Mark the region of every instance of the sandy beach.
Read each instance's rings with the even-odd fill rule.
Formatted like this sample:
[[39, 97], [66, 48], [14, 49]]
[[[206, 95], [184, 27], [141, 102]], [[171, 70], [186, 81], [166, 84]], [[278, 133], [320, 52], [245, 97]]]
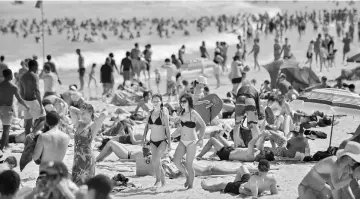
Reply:
[[[255, 12], [263, 12], [269, 9], [293, 12], [302, 11], [343, 8], [347, 5], [341, 1], [338, 8], [334, 2], [327, 2], [260, 2], [256, 3], [231, 1], [225, 2], [169, 2], [165, 3], [157, 2], [120, 2], [112, 2], [102, 3], [77, 1], [71, 8], [71, 2], [45, 2], [45, 15], [49, 18], [69, 16], [80, 20], [86, 18], [108, 18], [112, 17], [129, 18], [134, 16], [147, 17], [197, 17], [203, 15], [234, 14], [251, 10]], [[153, 69], [158, 68], [163, 62], [163, 57], [169, 56], [177, 50], [182, 44], [191, 43], [190, 51], [185, 54], [185, 60], [191, 60], [199, 57], [198, 46], [209, 37], [212, 43], [208, 45], [209, 55], [213, 57], [214, 42], [225, 40], [231, 44], [227, 55], [234, 56], [237, 35], [229, 33], [221, 35], [210, 29], [202, 34], [194, 32], [189, 38], [184, 38], [180, 35], [175, 35], [169, 39], [154, 38], [150, 36], [128, 41], [121, 41], [114, 39], [92, 44], [80, 43], [70, 43], [59, 36], [46, 39], [46, 54], [52, 54], [59, 69], [59, 75], [63, 84], [58, 87], [59, 94], [66, 91], [69, 85], [74, 83], [78, 84], [77, 63], [75, 48], [83, 48], [86, 66], [94, 62], [101, 64], [109, 52], [114, 52], [118, 64], [123, 57], [121, 53], [132, 48], [134, 43], [138, 42], [142, 49], [145, 44], [157, 45], [160, 52], [154, 50], [154, 54], [160, 53], [159, 59], [153, 61]], [[129, 178], [135, 184], [142, 186], [137, 189], [131, 189], [113, 193], [113, 198], [142, 198], [155, 199], [170, 198], [174, 199], [193, 198], [233, 198], [238, 196], [216, 192], [209, 192], [202, 189], [200, 185], [201, 180], [206, 179], [210, 182], [225, 181], [233, 181], [235, 175], [196, 177], [193, 190], [186, 190], [182, 187], [186, 178], [167, 179], [167, 185], [155, 191], [148, 189], [154, 184], [154, 176], [139, 177], [135, 175], [136, 163], [120, 160], [113, 154], [104, 161], [98, 164], [96, 168], [96, 174], [101, 173], [111, 177], [120, 172]], [[271, 172], [277, 177], [279, 194], [274, 196], [264, 194], [261, 198], [268, 199], [296, 199], [298, 195], [297, 187], [304, 176], [315, 163], [313, 162], [308, 163], [293, 161], [277, 161], [270, 164], [278, 169]], [[36, 44], [32, 38], [22, 39], [15, 39], [14, 35], [0, 35], [0, 46], [5, 46], [0, 53], [6, 55], [6, 63], [13, 69], [18, 69], [20, 60], [36, 54], [42, 60], [41, 44]], [[307, 24], [305, 35], [300, 40], [296, 29], [290, 30], [283, 35], [289, 38], [294, 56], [303, 64], [306, 60], [305, 53], [310, 40], [315, 38], [317, 34], [313, 29], [311, 24]], [[34, 8], [34, 2], [27, 2], [23, 5], [15, 7], [8, 2], [0, 2], [0, 18], [40, 18], [40, 11]], [[351, 137], [349, 133], [354, 132], [360, 121], [350, 116], [335, 119], [340, 122], [335, 125], [333, 131], [332, 146], [337, 146], [345, 139]], [[216, 89], [216, 82], [211, 69], [206, 70], [210, 92], [223, 97], [231, 90], [231, 83], [228, 78], [228, 73], [221, 75], [221, 87]], [[260, 65], [269, 64], [273, 58], [273, 46], [274, 36], [262, 34], [260, 38]], [[319, 71], [319, 66], [313, 65], [313, 69], [319, 77], [327, 76], [329, 80], [333, 80], [340, 75], [341, 68], [353, 68], [359, 65], [353, 64], [344, 67], [341, 63], [342, 56], [340, 51], [335, 58], [336, 66], [328, 70]], [[20, 174], [23, 187], [34, 187], [38, 172], [38, 166], [32, 161], [21, 173], [18, 168], [14, 169]], [[330, 127], [315, 128], [328, 134], [327, 139], [309, 140], [312, 155], [319, 150], [325, 151], [328, 147], [330, 135]], [[262, 67], [260, 72], [251, 70], [248, 74], [248, 79], [257, 79], [257, 89], [263, 81], [270, 78], [268, 72]], [[14, 155], [19, 161], [24, 144], [10, 144], [10, 148], [5, 152], [4, 156]], [[202, 164], [214, 164], [230, 168], [239, 167], [242, 163], [213, 160], [202, 160]], [[111, 112], [116, 111], [116, 106], [107, 104], [99, 100], [93, 100], [89, 102], [98, 110], [106, 109]], [[101, 84], [97, 88], [85, 88], [84, 95], [87, 99], [97, 93], [97, 98], [102, 91]], [[73, 147], [69, 147], [64, 161], [70, 171], [73, 164]], [[183, 72], [183, 78], [190, 81], [200, 75], [200, 71]], [[349, 56], [359, 53], [358, 39], [356, 36]], [[155, 80], [151, 79], [147, 84], [150, 90], [156, 91]], [[246, 64], [253, 70], [253, 56], [247, 56]], [[335, 49], [342, 49], [341, 38], [335, 38]], [[135, 128], [137, 134], [142, 134], [144, 125], [140, 125]], [[117, 85], [123, 81], [121, 76], [116, 73], [115, 77]], [[140, 146], [126, 145], [129, 150], [140, 149]], [[360, 92], [360, 84], [357, 80], [352, 82], [357, 87], [356, 91]], [[335, 26], [330, 24], [330, 34], [335, 35]], [[252, 41], [247, 41], [248, 51], [251, 50]], [[161, 91], [165, 93], [165, 83], [161, 82]], [[360, 3], [356, 2], [353, 7], [360, 9]], [[257, 163], [245, 163], [250, 166], [255, 167]], [[10, 133], [18, 133], [24, 131], [21, 129]], [[132, 110], [136, 107], [124, 107], [128, 110]], [[176, 149], [177, 143], [173, 143], [172, 148]], [[100, 153], [94, 148], [96, 155]], [[110, 124], [107, 118], [105, 123]], [[86, 85], [88, 80], [86, 74]], [[44, 83], [40, 82], [42, 88]]]

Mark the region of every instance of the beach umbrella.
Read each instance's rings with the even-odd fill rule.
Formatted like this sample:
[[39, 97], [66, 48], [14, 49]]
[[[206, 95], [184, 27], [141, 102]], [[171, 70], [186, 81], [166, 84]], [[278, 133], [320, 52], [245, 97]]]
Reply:
[[329, 148], [331, 145], [332, 138], [334, 119], [334, 114], [342, 114], [356, 116], [360, 116], [360, 97], [359, 95], [346, 90], [341, 89], [329, 88], [325, 88], [323, 89], [316, 89], [299, 96], [298, 100], [302, 100], [304, 103], [302, 105], [308, 109], [315, 110], [323, 109], [325, 113], [332, 113], [333, 117], [332, 118], [332, 122], [330, 139]]
[[271, 82], [271, 88], [275, 88], [276, 86], [276, 81], [278, 77], [279, 72], [283, 69], [288, 68], [298, 68], [299, 66], [299, 62], [294, 59], [291, 59], [287, 60], [277, 60], [263, 66], [268, 72], [270, 76]]
[[360, 53], [357, 54], [347, 59], [347, 62], [356, 63], [360, 63]]

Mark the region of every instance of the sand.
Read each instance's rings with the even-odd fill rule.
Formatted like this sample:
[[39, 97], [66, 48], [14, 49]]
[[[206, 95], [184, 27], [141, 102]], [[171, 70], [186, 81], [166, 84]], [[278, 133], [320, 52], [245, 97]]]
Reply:
[[[179, 199], [186, 198], [233, 198], [234, 196], [217, 192], [213, 193], [202, 190], [200, 184], [201, 180], [205, 179], [210, 182], [233, 181], [234, 175], [220, 176], [196, 177], [193, 190], [187, 190], [183, 189], [184, 178], [172, 180], [168, 179], [165, 187], [155, 191], [148, 189], [154, 182], [154, 177], [135, 177], [135, 162], [119, 161], [113, 154], [103, 162], [98, 164], [95, 172], [105, 174], [111, 177], [119, 172], [127, 176], [134, 184], [141, 184], [142, 188], [135, 190], [126, 190], [115, 194], [113, 198], [152, 198], [156, 199], [167, 198]], [[279, 194], [275, 196], [264, 196], [261, 198], [288, 199], [297, 199], [297, 186], [304, 176], [314, 164], [290, 161], [271, 163], [280, 169], [273, 172], [277, 179], [279, 190]], [[110, 51], [121, 43], [121, 48], [130, 48], [135, 41], [127, 42], [112, 41], [108, 43], [85, 45], [87, 44], [62, 44], [60, 38], [56, 38], [46, 47], [55, 57], [65, 53], [73, 53], [74, 49], [80, 46], [85, 49]], [[6, 40], [0, 38], [0, 45], [8, 47], [3, 51], [10, 62], [34, 54], [41, 55], [41, 46], [26, 40], [11, 40], [12, 46], [7, 39], [14, 36], [6, 36]], [[315, 38], [316, 32], [312, 31], [312, 27], [309, 23], [305, 35], [300, 41], [296, 30], [288, 32], [284, 35], [289, 38], [295, 57], [304, 64], [305, 60], [305, 51], [310, 40]], [[327, 2], [299, 3], [282, 2], [268, 3], [261, 2], [254, 4], [260, 7], [278, 7], [291, 10], [322, 9], [325, 4], [328, 9], [335, 8], [335, 4]], [[359, 121], [349, 117], [338, 118], [339, 124], [334, 127], [333, 146], [337, 146], [344, 139], [351, 137], [348, 133], [354, 131], [357, 127]], [[90, 13], [80, 14], [63, 9], [71, 9], [65, 6], [61, 7], [57, 13], [48, 11], [47, 14], [55, 16], [63, 16], [69, 13], [77, 17], [92, 16], [110, 17], [113, 10], [120, 13], [120, 9], [107, 5], [98, 5], [100, 9]], [[260, 64], [269, 63], [272, 58], [273, 35], [261, 36]], [[215, 89], [216, 83], [211, 70], [207, 70], [210, 91], [216, 93], [223, 98], [226, 92], [231, 91], [231, 85], [227, 77], [227, 73], [221, 77], [221, 85], [220, 89]], [[38, 166], [32, 162], [20, 173], [23, 186], [33, 187], [38, 173]], [[62, 70], [60, 65], [60, 75], [63, 85], [59, 86], [59, 91], [65, 91], [69, 84], [78, 82], [75, 70]], [[341, 69], [346, 68], [341, 63], [340, 52], [336, 58], [336, 67], [328, 71], [319, 72], [319, 68], [314, 65], [314, 70], [319, 76], [326, 75], [329, 79], [333, 79], [339, 75]], [[32, 11], [33, 4], [25, 3], [30, 12], [23, 12], [21, 7], [15, 9], [7, 5], [13, 12], [0, 11], [3, 16], [12, 17], [16, 16], [23, 17], [34, 16], [39, 10]], [[316, 129], [323, 131], [328, 134], [328, 138], [324, 140], [317, 140], [309, 141], [312, 154], [320, 150], [327, 150], [330, 134], [330, 127]], [[234, 13], [237, 9], [230, 2], [206, 5], [202, 12], [191, 11], [191, 18], [201, 13], [207, 14], [212, 7], [222, 5], [223, 12]], [[259, 72], [249, 71], [248, 79], [256, 78], [258, 88], [264, 80], [269, 78], [268, 73], [263, 69]], [[19, 159], [23, 148], [22, 144], [12, 144], [10, 149], [6, 151], [5, 156], [14, 155]], [[73, 163], [73, 147], [69, 147], [64, 161], [70, 171]], [[114, 106], [107, 105], [100, 101], [90, 101], [99, 111], [105, 107], [110, 111], [114, 110]], [[229, 167], [239, 167], [241, 163], [237, 162], [229, 162], [211, 161], [213, 163]], [[192, 73], [186, 73], [184, 79], [193, 80], [201, 73], [197, 71]], [[89, 91], [101, 93], [101, 85], [97, 88], [85, 89], [84, 93], [87, 99]], [[162, 16], [173, 14], [176, 7], [169, 9], [162, 9]], [[150, 42], [168, 44], [173, 40], [162, 40], [153, 38]], [[198, 57], [198, 53], [185, 54], [185, 59], [189, 60]], [[340, 39], [336, 38], [335, 43], [335, 48], [342, 49]], [[252, 57], [248, 56], [247, 63], [252, 69], [253, 63]], [[230, 57], [234, 54], [235, 47], [230, 45], [229, 53]], [[351, 55], [358, 52], [356, 46], [352, 46]], [[190, 14], [187, 12], [177, 12], [178, 17]], [[140, 146], [126, 145], [130, 149], [140, 149]], [[119, 75], [115, 75], [117, 83], [121, 83], [122, 79]], [[151, 89], [155, 89], [153, 79], [148, 84]], [[141, 44], [147, 43], [149, 38], [144, 38]], [[141, 134], [142, 129], [137, 126], [136, 131]], [[122, 13], [123, 16], [131, 16], [132, 13]], [[154, 68], [158, 67], [161, 62], [155, 62]], [[92, 8], [85, 5], [78, 9]], [[159, 12], [154, 12], [153, 15], [160, 16]], [[250, 40], [248, 46], [249, 51], [252, 44]], [[122, 55], [115, 55], [118, 61]], [[357, 65], [348, 65], [347, 68], [351, 68]], [[181, 6], [185, 10], [186, 6], [182, 4], [177, 6]], [[202, 161], [206, 164], [210, 164], [210, 161]], [[359, 88], [360, 84], [353, 82]], [[174, 150], [177, 144], [172, 144]], [[138, 10], [145, 9], [139, 6]], [[209, 53], [212, 57], [212, 48]], [[130, 110], [135, 107], [126, 107]], [[246, 163], [251, 166], [255, 163]], [[215, 13], [221, 13], [218, 9]], [[160, 89], [164, 92], [164, 86]], [[59, 3], [54, 7], [62, 5]], [[152, 7], [153, 4], [146, 4]], [[3, 1], [0, 5], [5, 5]], [[76, 64], [76, 58], [73, 63]], [[358, 2], [355, 7], [359, 6]], [[18, 168], [14, 169], [19, 172]], [[199, 46], [201, 41], [199, 38]]]

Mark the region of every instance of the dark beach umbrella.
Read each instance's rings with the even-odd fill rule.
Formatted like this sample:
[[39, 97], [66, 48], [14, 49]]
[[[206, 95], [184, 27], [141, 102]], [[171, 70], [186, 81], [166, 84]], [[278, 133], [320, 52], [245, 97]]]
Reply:
[[271, 88], [275, 88], [276, 86], [276, 81], [278, 77], [280, 70], [287, 68], [299, 68], [299, 62], [294, 59], [289, 59], [291, 60], [277, 60], [263, 66], [269, 73], [271, 81]]
[[[359, 115], [360, 111], [360, 97], [359, 95], [346, 90], [341, 89], [329, 88], [322, 89], [315, 89], [300, 96], [299, 96], [298, 100], [304, 101], [305, 106], [313, 104], [328, 105], [335, 113], [340, 114], [338, 113], [349, 115]], [[333, 114], [330, 139], [329, 148], [331, 145], [332, 138], [334, 119], [334, 114]]]

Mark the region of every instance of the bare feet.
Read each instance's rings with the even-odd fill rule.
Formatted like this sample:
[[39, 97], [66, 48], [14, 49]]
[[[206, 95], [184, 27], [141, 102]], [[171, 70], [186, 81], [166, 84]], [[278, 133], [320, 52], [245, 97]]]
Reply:
[[161, 186], [161, 183], [158, 181], [154, 183], [156, 184], [153, 185], [154, 188], [156, 188]]
[[201, 183], [201, 187], [204, 189], [208, 188], [207, 187], [207, 185], [204, 179], [203, 181], [202, 179]]
[[189, 181], [188, 176], [187, 175], [186, 178], [186, 182], [184, 183], [184, 187], [187, 188], [188, 188], [189, 184], [188, 180]]

